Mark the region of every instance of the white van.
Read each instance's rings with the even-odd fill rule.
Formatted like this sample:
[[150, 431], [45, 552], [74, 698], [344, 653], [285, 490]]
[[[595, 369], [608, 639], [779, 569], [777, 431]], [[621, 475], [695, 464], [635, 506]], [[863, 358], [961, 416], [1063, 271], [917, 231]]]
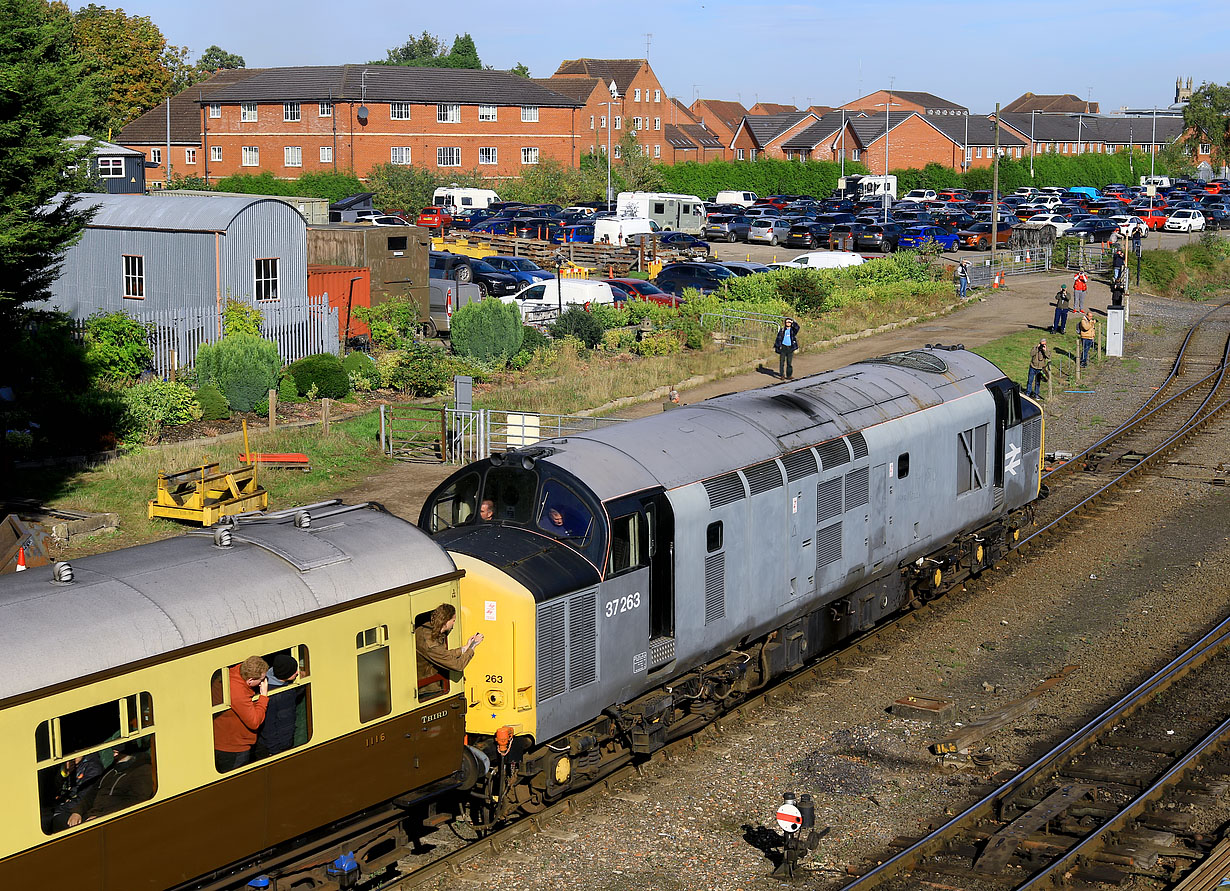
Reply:
[[716, 204], [736, 204], [748, 207], [753, 206], [758, 199], [757, 193], [746, 191], [740, 191], [724, 190], [717, 193], [715, 200]]
[[594, 231], [593, 240], [595, 244], [606, 243], [622, 246], [627, 245], [631, 236], [644, 233], [649, 233], [662, 231], [662, 227], [654, 221], [646, 218], [603, 218], [594, 221]]
[[1140, 176], [1140, 186], [1147, 186], [1151, 185], [1160, 188], [1169, 188], [1173, 184], [1168, 176]]
[[861, 265], [866, 262], [864, 257], [857, 253], [846, 251], [817, 251], [801, 254], [779, 266], [792, 266], [798, 268], [835, 269]]
[[493, 203], [497, 202], [501, 199], [493, 189], [467, 188], [453, 186], [437, 188], [433, 195], [433, 205], [447, 207], [454, 211], [461, 210], [486, 209]]
[[582, 279], [564, 278], [545, 281], [530, 285], [512, 295], [507, 295], [500, 298], [503, 302], [519, 304], [524, 322], [528, 324], [543, 324], [558, 317], [561, 302], [565, 310], [571, 306], [613, 305], [616, 301], [615, 290], [607, 282]]
[[669, 193], [643, 192], [622, 192], [617, 195], [616, 215], [621, 218], [646, 218], [655, 222], [664, 230], [701, 235], [706, 218], [704, 203], [697, 196]]

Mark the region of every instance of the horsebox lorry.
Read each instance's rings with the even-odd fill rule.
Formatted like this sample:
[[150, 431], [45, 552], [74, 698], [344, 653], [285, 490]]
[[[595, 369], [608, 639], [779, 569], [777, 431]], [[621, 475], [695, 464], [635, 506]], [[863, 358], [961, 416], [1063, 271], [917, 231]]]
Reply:
[[706, 219], [704, 203], [697, 196], [669, 193], [647, 192], [620, 192], [617, 197], [616, 216], [622, 218], [645, 218], [651, 220], [664, 230], [700, 235]]

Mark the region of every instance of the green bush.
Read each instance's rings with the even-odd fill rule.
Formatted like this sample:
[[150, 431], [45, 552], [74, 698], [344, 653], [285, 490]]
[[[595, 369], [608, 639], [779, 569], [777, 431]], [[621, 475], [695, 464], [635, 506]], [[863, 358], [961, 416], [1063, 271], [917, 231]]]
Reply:
[[527, 351], [531, 354], [541, 348], [545, 348], [550, 346], [550, 338], [545, 334], [536, 328], [529, 326], [522, 326], [523, 338], [521, 348], [522, 353]]
[[152, 352], [149, 346], [149, 327], [121, 312], [100, 312], [88, 317], [85, 326], [86, 359], [96, 380], [106, 382], [124, 382], [133, 380], [149, 367], [152, 359]]
[[591, 314], [599, 323], [605, 331], [615, 328], [629, 326], [629, 311], [626, 304], [637, 302], [631, 299], [622, 306], [603, 304], [592, 304], [590, 310]]
[[303, 398], [299, 396], [298, 386], [294, 378], [289, 372], [284, 369], [278, 383], [278, 399], [280, 403], [295, 404], [303, 402]]
[[416, 344], [404, 350], [391, 351], [381, 355], [379, 362], [383, 385], [413, 396], [433, 396], [447, 389], [451, 383], [455, 367], [443, 347], [432, 344]]
[[350, 393], [350, 381], [347, 373], [338, 357], [329, 353], [318, 353], [303, 358], [288, 366], [288, 373], [294, 378], [300, 395], [308, 395], [315, 384], [316, 394], [319, 398], [340, 399]]
[[205, 420], [228, 420], [231, 415], [231, 408], [225, 396], [215, 384], [208, 384], [195, 391], [195, 398], [201, 411], [200, 419]]
[[223, 310], [223, 330], [226, 335], [243, 333], [261, 337], [260, 326], [263, 320], [263, 314], [255, 305], [233, 299], [228, 299]]
[[380, 386], [381, 382], [380, 372], [371, 356], [362, 352], [355, 351], [347, 355], [341, 364], [350, 379], [352, 391], [367, 392]]
[[461, 307], [454, 313], [451, 320], [450, 337], [453, 347], [460, 355], [486, 361], [495, 361], [505, 364], [521, 349], [524, 335], [519, 308], [514, 304], [492, 299], [472, 302]]
[[164, 428], [188, 423], [202, 418], [202, 410], [192, 390], [184, 384], [157, 380], [153, 380], [138, 384], [124, 391], [122, 396], [125, 409], [125, 439], [131, 441], [135, 436], [147, 443], [156, 443], [161, 437]]
[[418, 304], [406, 297], [395, 297], [370, 307], [355, 307], [352, 313], [354, 317], [368, 326], [371, 332], [372, 343], [378, 347], [386, 349], [397, 349], [407, 346], [414, 341], [414, 337], [421, 319]]
[[571, 306], [549, 328], [551, 336], [556, 339], [567, 337], [574, 337], [590, 349], [596, 348], [603, 338], [604, 329], [600, 322], [589, 312], [579, 306]]
[[639, 341], [634, 342], [631, 346], [631, 352], [637, 355], [646, 356], [666, 355], [676, 353], [681, 350], [681, 344], [679, 336], [675, 332], [667, 331], [660, 331], [647, 334]]
[[267, 399], [268, 390], [277, 387], [281, 361], [275, 344], [250, 334], [236, 334], [224, 337], [215, 344], [203, 344], [198, 351], [196, 365], [199, 382], [203, 385], [213, 383], [223, 392], [233, 410], [244, 412], [252, 411], [255, 405]]

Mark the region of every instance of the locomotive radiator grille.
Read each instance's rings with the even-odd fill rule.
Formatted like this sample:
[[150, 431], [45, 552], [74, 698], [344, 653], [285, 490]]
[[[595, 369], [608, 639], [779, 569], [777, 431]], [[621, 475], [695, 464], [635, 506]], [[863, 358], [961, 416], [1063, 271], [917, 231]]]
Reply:
[[597, 673], [597, 631], [596, 627], [597, 605], [597, 596], [595, 591], [572, 596], [569, 605], [569, 642], [570, 646], [569, 661], [569, 689], [575, 689], [595, 681]]
[[706, 557], [705, 570], [705, 624], [708, 625], [725, 617], [724, 586], [724, 551]]
[[869, 469], [865, 467], [847, 474], [845, 478], [845, 491], [846, 509], [848, 510], [867, 505], [869, 501]]
[[793, 482], [805, 476], [815, 474], [818, 469], [816, 458], [810, 449], [806, 449], [783, 456], [782, 462], [786, 470], [787, 482]]
[[1041, 440], [1041, 421], [1038, 419], [1034, 419], [1024, 424], [1022, 432], [1022, 451], [1027, 454], [1036, 451], [1040, 448]]
[[864, 435], [860, 432], [854, 432], [848, 437], [853, 454], [853, 460], [857, 460], [868, 457], [869, 452]]
[[843, 477], [839, 477], [820, 483], [817, 487], [817, 514], [816, 521], [818, 525], [839, 516], [843, 513], [842, 501], [843, 491]]
[[746, 498], [742, 480], [737, 473], [732, 472], [707, 480], [703, 480], [703, 484], [709, 496], [711, 510]]
[[842, 555], [842, 522], [837, 522], [818, 531], [816, 540], [817, 546], [817, 571], [828, 565], [840, 560]]
[[848, 447], [844, 439], [837, 439], [818, 444], [816, 449], [825, 470], [850, 462]]
[[565, 602], [559, 601], [542, 606], [538, 618], [538, 660], [537, 673], [540, 699], [544, 700], [563, 693], [565, 688]]
[[768, 461], [746, 468], [743, 472], [748, 482], [749, 491], [752, 496], [778, 488], [783, 485], [781, 471], [776, 461]]

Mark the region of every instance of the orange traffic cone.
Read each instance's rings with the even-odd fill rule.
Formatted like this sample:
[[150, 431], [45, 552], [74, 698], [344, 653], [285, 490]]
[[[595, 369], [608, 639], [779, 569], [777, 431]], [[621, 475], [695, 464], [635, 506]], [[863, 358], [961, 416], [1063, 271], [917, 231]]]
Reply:
[[27, 569], [24, 547], [19, 548], [17, 563], [15, 571], [19, 572]]

